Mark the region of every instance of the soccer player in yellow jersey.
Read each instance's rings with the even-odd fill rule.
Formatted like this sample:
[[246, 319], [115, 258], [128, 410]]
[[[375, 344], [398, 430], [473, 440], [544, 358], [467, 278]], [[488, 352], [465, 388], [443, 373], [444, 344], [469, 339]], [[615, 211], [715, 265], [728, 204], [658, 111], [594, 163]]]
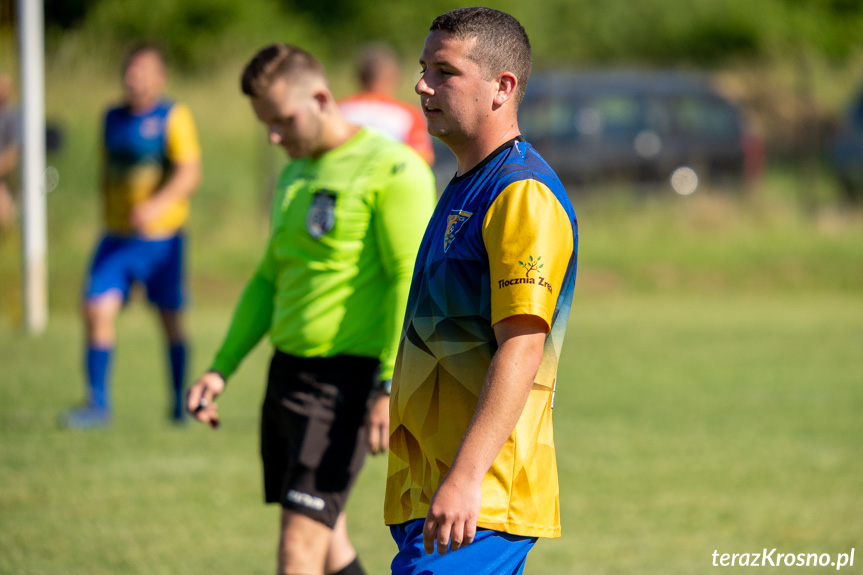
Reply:
[[546, 163], [520, 135], [516, 115], [531, 69], [531, 49], [525, 30], [512, 16], [486, 7], [451, 10], [433, 21], [420, 60], [422, 73], [416, 86], [430, 133], [445, 143], [457, 157], [457, 173], [444, 190], [423, 238], [414, 270], [393, 378], [390, 406], [390, 449], [384, 515], [399, 549], [392, 563], [393, 575], [522, 574], [527, 553], [538, 537], [559, 537], [559, 494], [552, 427], [552, 405], [558, 361], [574, 289], [578, 235], [576, 217], [562, 184]]
[[188, 216], [189, 198], [198, 187], [201, 176], [201, 155], [193, 120], [187, 106], [164, 99], [162, 95], [166, 80], [166, 64], [160, 51], [149, 45], [132, 50], [126, 59], [123, 75], [124, 103], [107, 111], [104, 122], [102, 188], [104, 211], [104, 232], [95, 252], [86, 282], [83, 307], [87, 344], [85, 364], [88, 397], [83, 407], [64, 413], [63, 423], [69, 427], [82, 428], [107, 425], [111, 419], [110, 369], [115, 343], [115, 321], [129, 295], [132, 285], [138, 283], [145, 287], [148, 299], [158, 311], [165, 336], [172, 389], [171, 419], [180, 423], [185, 414], [184, 379], [186, 360], [186, 338], [182, 323], [182, 311], [185, 299], [184, 262], [185, 256], [183, 226]]

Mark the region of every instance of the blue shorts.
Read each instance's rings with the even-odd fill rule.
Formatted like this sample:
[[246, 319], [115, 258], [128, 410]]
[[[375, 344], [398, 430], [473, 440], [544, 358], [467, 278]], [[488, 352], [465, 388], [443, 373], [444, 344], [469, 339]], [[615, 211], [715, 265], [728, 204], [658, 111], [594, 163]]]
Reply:
[[478, 529], [472, 543], [457, 550], [441, 556], [436, 553], [429, 555], [425, 553], [422, 539], [424, 520], [421, 519], [390, 527], [392, 535], [399, 549], [391, 564], [392, 575], [522, 575], [524, 568], [527, 554], [536, 542], [538, 538], [513, 535], [486, 529]]
[[96, 249], [84, 290], [84, 296], [86, 300], [96, 299], [109, 292], [116, 291], [121, 293], [124, 302], [128, 299], [131, 287], [136, 283], [144, 284], [147, 294], [148, 300], [160, 309], [172, 311], [181, 310], [185, 301], [184, 255], [184, 235], [178, 234], [168, 238], [152, 240], [134, 237], [104, 236]]

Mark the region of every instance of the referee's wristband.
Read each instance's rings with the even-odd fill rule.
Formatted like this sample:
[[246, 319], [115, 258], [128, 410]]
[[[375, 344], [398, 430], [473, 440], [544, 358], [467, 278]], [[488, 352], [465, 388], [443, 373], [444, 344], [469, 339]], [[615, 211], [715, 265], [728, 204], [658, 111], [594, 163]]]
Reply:
[[377, 391], [386, 395], [391, 395], [392, 379], [381, 380], [378, 382]]

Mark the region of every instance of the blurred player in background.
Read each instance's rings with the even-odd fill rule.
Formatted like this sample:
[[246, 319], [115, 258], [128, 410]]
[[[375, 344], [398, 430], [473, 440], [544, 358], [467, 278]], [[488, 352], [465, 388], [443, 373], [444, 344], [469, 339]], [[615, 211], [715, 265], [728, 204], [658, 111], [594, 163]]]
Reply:
[[11, 177], [18, 164], [20, 156], [20, 120], [17, 111], [12, 105], [12, 80], [8, 74], [0, 73], [0, 234], [10, 227], [14, 221], [16, 213], [15, 201], [13, 191], [14, 186], [11, 181]]
[[86, 377], [88, 396], [85, 406], [64, 413], [64, 422], [68, 427], [83, 428], [108, 424], [111, 413], [110, 388], [111, 360], [115, 345], [115, 325], [118, 314], [128, 299], [133, 284], [143, 284], [150, 302], [158, 311], [165, 337], [172, 393], [169, 418], [180, 423], [185, 415], [184, 384], [188, 347], [181, 317], [185, 301], [185, 238], [183, 227], [188, 217], [190, 198], [201, 181], [201, 156], [195, 125], [187, 106], [162, 98], [166, 80], [166, 63], [160, 51], [150, 45], [133, 50], [126, 59], [123, 73], [124, 103], [107, 111], [104, 123], [104, 152], [102, 178], [105, 229], [92, 260], [84, 291], [83, 315], [86, 328]]
[[397, 140], [405, 143], [413, 148], [431, 165], [435, 159], [431, 139], [426, 128], [425, 119], [419, 107], [399, 101], [396, 97], [401, 81], [401, 68], [396, 53], [389, 46], [379, 43], [373, 43], [361, 48], [357, 66], [357, 76], [363, 91], [339, 101], [339, 106], [346, 119], [353, 123], [377, 129]]
[[200, 421], [214, 423], [218, 417], [213, 399], [225, 390], [225, 381], [266, 333], [274, 347], [262, 411], [261, 442], [266, 502], [282, 505], [278, 574], [364, 574], [348, 536], [344, 511], [346, 499], [368, 451], [378, 453], [388, 449], [389, 389], [416, 251], [436, 198], [431, 170], [414, 150], [380, 133], [348, 122], [340, 113], [320, 63], [308, 53], [291, 45], [275, 44], [262, 49], [243, 70], [242, 87], [272, 144], [280, 145], [293, 160], [282, 170], [274, 195], [271, 237], [261, 264], [243, 292], [224, 341], [209, 370], [190, 389], [188, 407]]
[[527, 555], [538, 537], [559, 537], [559, 493], [552, 426], [552, 404], [557, 368], [574, 288], [578, 234], [575, 214], [560, 180], [520, 134], [516, 116], [531, 70], [531, 49], [525, 30], [511, 15], [483, 7], [449, 11], [433, 21], [420, 60], [423, 71], [416, 86], [430, 131], [452, 150], [457, 160], [457, 174], [444, 190], [420, 246], [392, 385], [390, 450], [384, 514], [399, 550], [391, 565], [393, 575], [522, 574]]

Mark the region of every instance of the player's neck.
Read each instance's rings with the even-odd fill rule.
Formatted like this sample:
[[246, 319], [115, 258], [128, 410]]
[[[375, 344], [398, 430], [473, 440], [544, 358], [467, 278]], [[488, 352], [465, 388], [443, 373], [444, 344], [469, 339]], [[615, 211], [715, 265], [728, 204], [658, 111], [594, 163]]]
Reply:
[[321, 144], [316, 153], [312, 154], [312, 159], [318, 159], [326, 153], [344, 145], [356, 135], [362, 129], [358, 126], [347, 122], [341, 114], [336, 110], [332, 110], [330, 116], [324, 124], [322, 130]]
[[473, 138], [469, 137], [457, 142], [445, 142], [457, 158], [457, 176], [461, 176], [473, 169], [502, 145], [520, 135], [518, 124], [514, 121], [511, 125], [503, 126], [496, 130], [480, 130]]
[[159, 97], [143, 100], [127, 101], [127, 107], [132, 114], [142, 114], [153, 110], [157, 105], [159, 101]]

